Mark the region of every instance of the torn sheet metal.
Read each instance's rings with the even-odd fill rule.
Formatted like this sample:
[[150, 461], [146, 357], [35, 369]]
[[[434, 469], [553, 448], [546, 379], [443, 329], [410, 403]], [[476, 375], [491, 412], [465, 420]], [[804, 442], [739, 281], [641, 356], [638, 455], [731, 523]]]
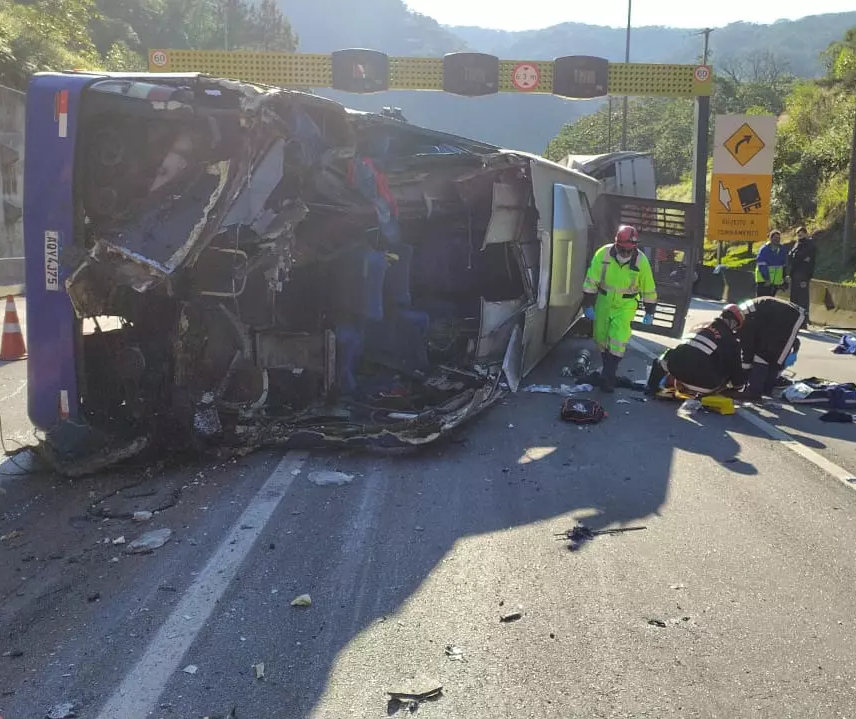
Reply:
[[550, 195], [533, 187], [533, 158], [377, 116], [352, 112], [313, 95], [202, 77], [166, 77], [155, 80], [115, 78], [94, 81], [84, 99], [80, 121], [79, 235], [62, 257], [69, 297], [80, 320], [105, 315], [121, 319], [117, 330], [80, 332], [81, 423], [75, 432], [47, 432], [53, 463], [74, 475], [95, 471], [143, 450], [199, 449], [241, 453], [262, 446], [416, 447], [435, 441], [496, 402], [503, 394], [502, 376], [515, 391], [523, 375], [524, 337], [532, 337], [544, 284], [538, 269], [550, 260], [536, 198]]

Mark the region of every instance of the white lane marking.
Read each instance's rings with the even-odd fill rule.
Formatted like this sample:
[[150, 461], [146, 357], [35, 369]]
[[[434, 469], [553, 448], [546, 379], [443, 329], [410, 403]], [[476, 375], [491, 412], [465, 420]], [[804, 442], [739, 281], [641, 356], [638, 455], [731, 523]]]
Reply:
[[[856, 477], [850, 472], [827, 459], [818, 453], [795, 440], [789, 434], [770, 424], [753, 412], [743, 408], [738, 408], [737, 413], [742, 417], [774, 439], [778, 440], [789, 449], [829, 474], [849, 488], [856, 490]], [[757, 410], [758, 408], [750, 404], [749, 406]]]
[[142, 656], [102, 708], [96, 719], [145, 719], [154, 709], [168, 682], [179, 667], [184, 656], [205, 624], [264, 528], [287, 493], [295, 477], [308, 455], [304, 452], [292, 452], [283, 458], [247, 507], [150, 643]]
[[26, 380], [22, 380], [19, 385], [18, 388], [9, 394], [1, 398], [0, 399], [0, 406], [6, 402], [21, 393], [25, 389], [26, 385]]
[[[818, 453], [799, 442], [790, 435], [769, 423], [753, 412], [739, 406], [735, 412], [741, 417], [752, 424], [773, 439], [780, 441], [782, 445], [836, 479], [846, 486], [856, 491], [856, 476], [852, 473], [827, 459]], [[652, 360], [657, 359], [658, 355], [647, 348], [634, 338], [627, 343], [635, 349]], [[749, 404], [753, 409], [758, 410], [757, 406]]]

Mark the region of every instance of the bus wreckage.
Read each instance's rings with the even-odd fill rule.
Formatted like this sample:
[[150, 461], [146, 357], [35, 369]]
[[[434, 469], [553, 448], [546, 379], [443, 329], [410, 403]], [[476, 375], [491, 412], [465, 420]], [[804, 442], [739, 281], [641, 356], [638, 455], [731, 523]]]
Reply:
[[[536, 157], [413, 126], [398, 119], [356, 112], [317, 96], [196, 75], [104, 75], [70, 73], [36, 75], [28, 96], [26, 212], [31, 418], [45, 433], [44, 450], [56, 468], [69, 477], [91, 473], [152, 448], [162, 452], [194, 448], [239, 453], [266, 446], [311, 448], [325, 446], [403, 447], [430, 444], [494, 403], [521, 380], [565, 334], [578, 316], [599, 181]], [[59, 185], [46, 190], [45, 176], [60, 177]]]

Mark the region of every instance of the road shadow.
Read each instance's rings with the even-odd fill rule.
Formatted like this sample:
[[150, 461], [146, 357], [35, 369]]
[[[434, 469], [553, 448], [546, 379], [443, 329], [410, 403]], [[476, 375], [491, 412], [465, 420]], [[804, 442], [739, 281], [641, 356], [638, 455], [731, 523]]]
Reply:
[[[545, 551], [565, 551], [554, 536], [581, 522], [592, 531], [645, 526], [662, 516], [676, 463], [698, 462], [683, 455], [708, 457], [710, 472], [725, 470], [740, 482], [758, 470], [740, 455], [741, 445], [727, 432], [738, 419], [712, 415], [679, 419], [674, 404], [643, 400], [642, 394], [622, 390], [609, 398], [594, 392], [590, 396], [602, 400], [609, 416], [603, 423], [582, 428], [559, 420], [561, 396], [520, 393], [509, 398], [472, 423], [453, 441], [412, 456], [381, 460], [358, 454], [312, 458], [312, 468], [341, 470], [358, 476], [353, 485], [333, 489], [312, 487], [303, 477], [290, 505], [278, 513], [262, 543], [270, 551], [256, 552], [197, 641], [193, 651], [194, 661], [219, 654], [223, 641], [229, 641], [231, 663], [222, 667], [216, 662], [204, 665], [204, 685], [178, 673], [163, 694], [176, 716], [228, 711], [229, 707], [210, 706], [211, 696], [229, 695], [240, 716], [264, 716], [275, 706], [279, 716], [299, 718], [315, 716], [341, 651], [380, 622], [391, 621], [461, 542], [534, 525], [541, 527]], [[561, 367], [571, 364], [578, 341], [566, 341], [523, 384], [562, 384]], [[287, 597], [308, 592], [314, 598], [313, 610], [297, 614], [265, 600], [265, 588], [272, 586]], [[251, 684], [243, 676], [260, 656], [284, 663], [282, 680]], [[269, 628], [252, 639], [252, 647], [231, 642], [236, 616], [251, 616], [254, 626]], [[643, 375], [647, 363], [634, 353], [622, 367], [631, 374]], [[617, 541], [633, 542], [633, 531]], [[282, 527], [287, 525], [291, 540], [282, 536]], [[248, 668], [236, 677], [234, 666]]]

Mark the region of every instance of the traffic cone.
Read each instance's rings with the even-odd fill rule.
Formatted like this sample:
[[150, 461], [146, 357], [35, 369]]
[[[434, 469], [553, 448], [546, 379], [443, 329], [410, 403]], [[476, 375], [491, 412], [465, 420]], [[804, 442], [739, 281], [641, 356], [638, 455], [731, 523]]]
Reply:
[[2, 338], [0, 342], [0, 361], [11, 361], [25, 359], [27, 355], [25, 344], [18, 317], [13, 296], [7, 296], [5, 315]]

